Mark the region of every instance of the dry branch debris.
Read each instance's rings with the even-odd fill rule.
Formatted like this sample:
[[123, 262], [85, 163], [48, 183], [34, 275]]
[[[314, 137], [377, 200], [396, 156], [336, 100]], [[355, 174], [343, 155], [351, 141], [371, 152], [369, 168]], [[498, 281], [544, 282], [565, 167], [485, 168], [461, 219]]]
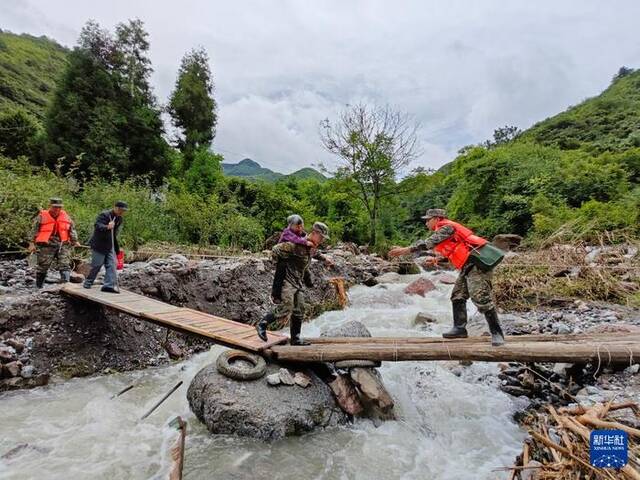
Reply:
[[[637, 404], [630, 402], [614, 404], [610, 402], [606, 404], [599, 403], [591, 407], [577, 406], [578, 407], [556, 409], [550, 404], [545, 411], [532, 412], [524, 422], [531, 436], [525, 441], [522, 454], [517, 457], [515, 465], [511, 469], [511, 479], [520, 480], [526, 478], [531, 480], [606, 479], [640, 480], [640, 464], [638, 460], [640, 453], [640, 431], [608, 415], [613, 411], [630, 409], [638, 419], [640, 411]], [[589, 442], [591, 429], [624, 429], [629, 435], [629, 463], [620, 470], [599, 468], [589, 465]]]

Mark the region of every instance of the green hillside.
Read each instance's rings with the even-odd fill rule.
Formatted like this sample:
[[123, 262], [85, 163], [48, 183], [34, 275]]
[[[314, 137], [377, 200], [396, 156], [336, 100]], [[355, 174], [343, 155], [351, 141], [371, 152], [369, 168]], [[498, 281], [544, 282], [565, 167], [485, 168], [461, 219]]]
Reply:
[[416, 224], [424, 208], [446, 207], [452, 217], [464, 222], [487, 236], [503, 233], [517, 233], [542, 241], [549, 239], [564, 241], [600, 241], [604, 232], [618, 232], [605, 241], [640, 235], [640, 71], [622, 69], [603, 93], [535, 125], [513, 140], [505, 142], [494, 141], [473, 147], [466, 147], [456, 159], [432, 175], [423, 174], [403, 181], [416, 187], [402, 202], [411, 212], [407, 222], [407, 229]]
[[288, 178], [293, 178], [301, 180], [310, 180], [308, 179], [315, 180], [321, 182], [328, 180], [323, 174], [318, 171], [314, 169], [309, 167], [304, 167], [306, 168], [301, 169], [286, 176]]
[[228, 163], [222, 163], [223, 173], [227, 176], [234, 176], [253, 180], [276, 181], [284, 176], [267, 168], [263, 168], [260, 164], [248, 158], [245, 158], [236, 164]]
[[583, 148], [596, 151], [613, 151], [617, 152], [640, 146], [640, 72], [622, 68], [609, 87], [597, 97], [591, 98], [568, 110], [536, 124], [522, 135], [522, 140], [532, 140], [545, 146], [555, 146], [564, 150]]
[[311, 179], [321, 181], [326, 180], [326, 177], [316, 170], [312, 168], [308, 167], [299, 170], [288, 175], [282, 174], [263, 167], [258, 163], [253, 160], [246, 158], [236, 164], [228, 163], [222, 163], [223, 172], [225, 176], [232, 176], [244, 178], [250, 180], [256, 180], [270, 182], [291, 178], [302, 180]]
[[57, 80], [65, 68], [69, 51], [54, 41], [46, 37], [36, 37], [26, 34], [18, 35], [4, 31], [0, 31], [0, 112], [16, 106], [22, 107], [41, 120], [55, 89]]

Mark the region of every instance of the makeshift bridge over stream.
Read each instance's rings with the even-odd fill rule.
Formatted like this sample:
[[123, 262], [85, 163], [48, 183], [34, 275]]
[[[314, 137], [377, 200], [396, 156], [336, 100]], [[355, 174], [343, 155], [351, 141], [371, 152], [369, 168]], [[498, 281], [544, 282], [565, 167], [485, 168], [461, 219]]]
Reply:
[[65, 284], [61, 290], [65, 294], [93, 302], [143, 320], [186, 334], [203, 337], [221, 345], [258, 353], [282, 361], [310, 362], [352, 360], [408, 361], [466, 360], [496, 362], [553, 362], [582, 363], [591, 362], [603, 367], [611, 363], [628, 364], [640, 361], [640, 333], [627, 333], [619, 332], [567, 335], [526, 335], [507, 337], [505, 346], [491, 347], [490, 338], [485, 336], [453, 340], [430, 337], [374, 337], [306, 338], [312, 344], [308, 346], [286, 346], [287, 336], [274, 332], [268, 332], [268, 341], [264, 342], [258, 338], [254, 327], [189, 308], [175, 306], [125, 290], [118, 294], [106, 293], [96, 289], [86, 289], [76, 284]]

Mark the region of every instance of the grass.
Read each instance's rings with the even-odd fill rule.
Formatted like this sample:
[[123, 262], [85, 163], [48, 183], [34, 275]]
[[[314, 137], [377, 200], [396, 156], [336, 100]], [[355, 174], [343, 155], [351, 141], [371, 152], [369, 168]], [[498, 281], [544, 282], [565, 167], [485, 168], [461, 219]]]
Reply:
[[[504, 309], [520, 311], [542, 306], [568, 302], [578, 299], [586, 301], [605, 301], [633, 307], [640, 306], [640, 259], [637, 252], [633, 258], [625, 257], [625, 245], [606, 248], [595, 263], [588, 263], [585, 259], [587, 252], [582, 245], [557, 245], [548, 248], [526, 252], [508, 258], [496, 269], [494, 291], [498, 302]], [[636, 245], [630, 244], [633, 249]]]

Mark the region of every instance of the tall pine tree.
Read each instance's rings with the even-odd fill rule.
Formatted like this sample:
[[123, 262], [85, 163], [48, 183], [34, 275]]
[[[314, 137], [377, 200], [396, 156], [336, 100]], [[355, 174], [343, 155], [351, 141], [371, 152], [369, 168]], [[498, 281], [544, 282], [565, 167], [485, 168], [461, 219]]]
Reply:
[[210, 67], [208, 54], [202, 47], [191, 51], [183, 57], [174, 90], [171, 94], [168, 109], [174, 125], [179, 129], [181, 134], [177, 141], [177, 145], [184, 154], [184, 168], [188, 169], [192, 162], [196, 151], [201, 148], [209, 148], [214, 137], [217, 120], [216, 105], [213, 95], [214, 89]]
[[45, 121], [48, 143], [46, 161], [50, 167], [61, 167], [63, 172], [72, 172], [79, 177], [125, 178], [144, 175], [154, 183], [159, 184], [170, 169], [169, 148], [162, 136], [164, 131], [159, 108], [151, 92], [149, 77], [152, 71], [148, 55], [148, 36], [141, 21], [135, 20], [117, 26], [115, 38], [95, 22], [89, 21], [82, 30], [78, 44], [69, 57], [69, 64], [59, 85]]

